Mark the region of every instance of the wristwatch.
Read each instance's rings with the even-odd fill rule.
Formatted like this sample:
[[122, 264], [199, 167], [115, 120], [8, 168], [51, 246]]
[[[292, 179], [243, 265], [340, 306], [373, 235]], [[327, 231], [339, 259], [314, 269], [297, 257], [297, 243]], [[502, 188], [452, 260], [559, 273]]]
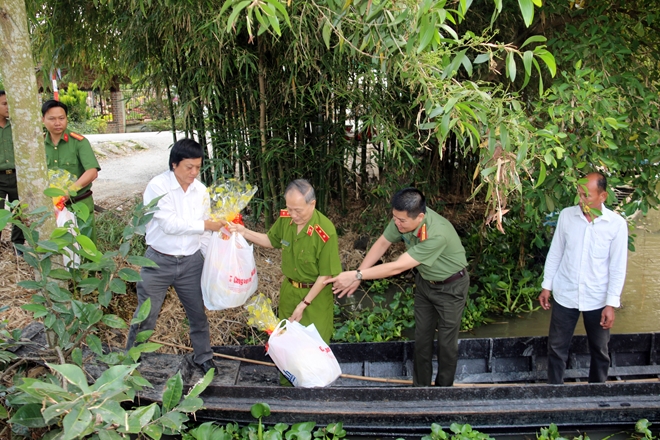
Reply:
[[362, 274], [360, 270], [358, 269], [356, 272], [356, 279], [358, 280], [362, 280]]

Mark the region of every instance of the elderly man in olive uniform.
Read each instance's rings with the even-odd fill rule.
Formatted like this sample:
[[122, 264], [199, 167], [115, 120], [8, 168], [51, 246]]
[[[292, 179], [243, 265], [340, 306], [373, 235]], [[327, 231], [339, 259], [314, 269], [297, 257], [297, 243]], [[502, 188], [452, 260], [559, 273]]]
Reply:
[[[416, 267], [414, 307], [415, 319], [415, 338], [413, 386], [430, 386], [432, 375], [433, 338], [438, 330], [438, 370], [435, 380], [435, 386], [453, 386], [458, 354], [458, 336], [469, 287], [469, 278], [465, 251], [455, 230], [449, 221], [426, 206], [424, 195], [416, 188], [406, 188], [396, 193], [391, 201], [393, 218], [383, 233], [366, 255], [358, 270], [344, 272], [325, 283], [334, 283], [333, 291], [341, 296], [353, 294], [362, 279], [379, 279], [395, 275]], [[375, 266], [393, 242], [404, 241], [407, 251], [395, 261]]]
[[338, 240], [335, 228], [330, 220], [315, 209], [316, 199], [314, 189], [308, 181], [301, 179], [290, 182], [285, 191], [286, 210], [281, 210], [279, 218], [266, 234], [254, 232], [239, 224], [230, 224], [229, 231], [241, 233], [246, 239], [266, 248], [282, 248], [282, 271], [285, 277], [281, 285], [278, 313], [279, 318], [299, 322], [304, 325], [314, 324], [325, 342], [329, 343], [333, 333], [333, 296], [330, 286], [325, 286], [324, 281], [341, 272], [341, 266], [338, 249]]
[[[11, 121], [9, 121], [9, 114], [7, 98], [6, 94], [4, 90], [0, 90], [0, 209], [4, 208], [5, 202], [5, 198], [8, 197], [10, 202], [18, 199], [18, 192], [15, 165], [14, 149], [12, 135]], [[20, 228], [15, 225], [12, 227], [11, 240], [14, 245], [19, 244], [24, 244], [24, 237]], [[15, 248], [15, 253], [21, 256], [21, 251]]]
[[84, 137], [67, 129], [67, 123], [68, 107], [63, 103], [53, 100], [47, 100], [42, 106], [43, 122], [48, 132], [45, 139], [45, 145], [48, 168], [54, 170], [63, 169], [69, 172], [77, 179], [73, 186], [77, 193], [69, 202], [82, 202], [89, 208], [90, 216], [87, 222], [78, 225], [82, 233], [96, 242], [96, 231], [94, 219], [94, 204], [91, 191], [92, 183], [98, 176], [99, 164], [88, 140]]

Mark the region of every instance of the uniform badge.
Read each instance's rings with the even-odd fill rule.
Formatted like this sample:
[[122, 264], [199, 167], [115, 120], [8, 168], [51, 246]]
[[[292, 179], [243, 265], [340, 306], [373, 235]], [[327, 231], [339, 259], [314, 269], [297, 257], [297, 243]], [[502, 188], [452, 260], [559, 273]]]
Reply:
[[82, 141], [84, 138], [85, 137], [77, 133], [71, 131], [70, 136], [79, 141]]
[[426, 224], [423, 224], [419, 230], [417, 236], [417, 237], [420, 241], [425, 241], [427, 238], [427, 233]]
[[313, 232], [314, 232], [314, 228], [310, 225], [309, 225], [306, 232], [308, 236], [312, 236]]
[[69, 140], [69, 138], [66, 132], [65, 134], [64, 132], [63, 136], [63, 140], [66, 142], [70, 141]]
[[289, 246], [290, 244], [289, 242], [285, 240], [281, 240], [281, 244], [284, 246]]
[[315, 225], [314, 229], [322, 240], [325, 244], [329, 239], [330, 238], [322, 228], [318, 225], [319, 224]]

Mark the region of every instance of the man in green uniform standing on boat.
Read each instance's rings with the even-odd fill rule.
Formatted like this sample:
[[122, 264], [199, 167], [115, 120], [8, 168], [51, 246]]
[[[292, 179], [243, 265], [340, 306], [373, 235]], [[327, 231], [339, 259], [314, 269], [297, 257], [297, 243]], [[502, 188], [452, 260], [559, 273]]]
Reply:
[[[415, 339], [413, 386], [431, 386], [432, 373], [433, 341], [437, 329], [438, 347], [437, 351], [438, 371], [434, 382], [436, 386], [453, 386], [458, 354], [458, 337], [463, 311], [467, 298], [469, 282], [465, 252], [458, 235], [449, 221], [426, 206], [424, 194], [414, 188], [406, 188], [396, 193], [391, 201], [393, 218], [383, 233], [371, 248], [357, 270], [344, 272], [325, 283], [334, 283], [333, 290], [340, 297], [353, 294], [363, 279], [369, 280], [386, 278], [416, 267], [414, 307], [415, 319]], [[404, 241], [407, 251], [395, 261], [379, 265], [375, 265], [394, 242]]]
[[247, 240], [267, 248], [282, 248], [282, 271], [285, 277], [281, 285], [278, 312], [279, 319], [286, 319], [299, 322], [304, 325], [314, 324], [325, 342], [329, 344], [333, 331], [333, 306], [334, 300], [330, 286], [323, 285], [325, 281], [341, 272], [337, 234], [334, 226], [328, 218], [315, 209], [316, 198], [314, 190], [310, 183], [302, 178], [291, 182], [287, 187], [284, 195], [287, 209], [280, 211], [280, 217], [266, 234], [252, 231], [239, 224], [230, 224], [229, 230], [243, 235]]
[[71, 189], [75, 190], [77, 194], [68, 201], [72, 203], [81, 202], [89, 208], [89, 218], [83, 225], [79, 218], [78, 226], [82, 234], [96, 242], [96, 231], [94, 217], [94, 205], [91, 188], [93, 181], [97, 178], [100, 167], [89, 142], [85, 137], [67, 129], [67, 123], [68, 107], [59, 101], [49, 100], [42, 104], [43, 122], [48, 132], [45, 139], [45, 145], [48, 170], [63, 169], [71, 173], [76, 180]]

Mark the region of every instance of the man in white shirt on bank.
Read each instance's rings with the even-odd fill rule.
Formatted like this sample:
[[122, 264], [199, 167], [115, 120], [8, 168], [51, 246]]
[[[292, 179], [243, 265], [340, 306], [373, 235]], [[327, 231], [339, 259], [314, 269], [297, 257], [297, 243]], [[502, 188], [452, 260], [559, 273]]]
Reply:
[[588, 382], [592, 383], [605, 382], [608, 376], [609, 359], [608, 346], [610, 333], [615, 317], [614, 308], [620, 307], [620, 298], [626, 274], [628, 234], [626, 221], [618, 214], [606, 208], [604, 203], [607, 198], [607, 180], [601, 173], [591, 173], [586, 176], [587, 183], [578, 185], [579, 204], [562, 210], [557, 225], [546, 261], [539, 302], [545, 311], [551, 308], [550, 295], [554, 297], [548, 340], [548, 384], [562, 384], [571, 340], [579, 317], [582, 312], [591, 358]]
[[201, 287], [201, 276], [209, 234], [205, 231], [219, 231], [223, 223], [208, 220], [209, 216], [210, 201], [205, 185], [196, 179], [202, 166], [203, 149], [195, 140], [181, 139], [172, 146], [169, 161], [169, 170], [153, 178], [148, 184], [143, 197], [145, 206], [158, 196], [163, 196], [157, 203], [158, 208], [146, 229], [146, 243], [148, 247], [145, 256], [155, 262], [159, 267], [142, 267], [141, 272], [142, 281], [137, 283], [138, 306], [134, 314], [136, 318], [140, 307], [147, 299], [151, 299], [150, 315], [142, 322], [131, 326], [127, 340], [127, 350], [134, 346], [138, 332], [154, 329], [169, 286], [173, 286], [185, 310], [190, 328], [190, 338], [194, 351], [193, 361], [206, 373], [215, 366], [210, 341], [209, 326], [203, 302]]

